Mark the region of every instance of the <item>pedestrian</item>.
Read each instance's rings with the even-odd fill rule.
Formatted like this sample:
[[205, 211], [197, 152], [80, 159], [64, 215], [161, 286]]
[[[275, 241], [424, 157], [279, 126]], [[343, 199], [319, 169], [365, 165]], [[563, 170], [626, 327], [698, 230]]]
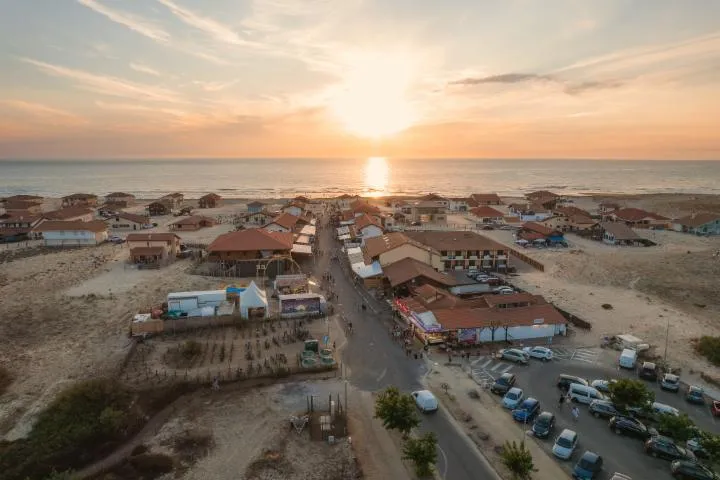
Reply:
[[575, 422], [577, 422], [579, 417], [579, 410], [577, 406], [574, 406], [572, 410], [572, 415]]
[[333, 341], [333, 349], [336, 349], [336, 343], [337, 342]]
[[565, 394], [561, 393], [558, 403], [558, 406], [561, 410], [564, 404], [565, 398]]

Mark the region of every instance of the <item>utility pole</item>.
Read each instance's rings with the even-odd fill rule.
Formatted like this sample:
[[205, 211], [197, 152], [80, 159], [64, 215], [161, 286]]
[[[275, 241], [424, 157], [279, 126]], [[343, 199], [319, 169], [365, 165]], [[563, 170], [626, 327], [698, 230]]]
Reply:
[[667, 322], [666, 333], [666, 337], [664, 353], [664, 362], [667, 363], [667, 357], [668, 347], [669, 337], [670, 321], [670, 317], [668, 316]]

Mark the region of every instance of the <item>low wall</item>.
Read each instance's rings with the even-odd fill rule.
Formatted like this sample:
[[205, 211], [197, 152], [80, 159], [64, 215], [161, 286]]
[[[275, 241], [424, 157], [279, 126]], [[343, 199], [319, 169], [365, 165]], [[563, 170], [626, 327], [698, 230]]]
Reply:
[[525, 263], [529, 265], [539, 271], [544, 272], [545, 269], [544, 264], [520, 252], [513, 249], [509, 249], [510, 255], [511, 255], [521, 260]]
[[582, 329], [589, 330], [592, 328], [592, 324], [556, 306], [554, 307], [572, 324], [577, 327]]

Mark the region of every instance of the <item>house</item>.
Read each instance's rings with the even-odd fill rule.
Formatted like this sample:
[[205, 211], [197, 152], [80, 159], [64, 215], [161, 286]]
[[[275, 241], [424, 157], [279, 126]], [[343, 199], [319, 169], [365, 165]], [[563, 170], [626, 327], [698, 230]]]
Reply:
[[528, 204], [514, 203], [509, 206], [509, 210], [511, 214], [518, 217], [525, 222], [538, 222], [546, 220], [552, 216], [552, 210], [539, 204]]
[[602, 241], [607, 244], [612, 245], [634, 246], [641, 245], [653, 245], [654, 243], [641, 237], [636, 233], [627, 225], [621, 222], [601, 222], [599, 226], [602, 236]]
[[107, 225], [113, 230], [119, 231], [130, 230], [140, 230], [146, 228], [148, 228], [151, 224], [149, 216], [140, 215], [124, 212], [118, 212], [117, 214], [105, 220]]
[[366, 240], [362, 250], [366, 265], [370, 265], [374, 262], [378, 262], [379, 266], [382, 267], [406, 258], [412, 258], [431, 266], [439, 265], [440, 252], [411, 239], [405, 233], [393, 232], [377, 237], [371, 238]]
[[159, 199], [159, 202], [165, 204], [172, 210], [181, 208], [184, 200], [184, 194], [176, 192], [175, 193], [171, 193], [164, 196]]
[[13, 216], [5, 214], [0, 217], [0, 243], [14, 242], [28, 240], [31, 236], [32, 229], [38, 225], [43, 218], [39, 216]]
[[220, 195], [213, 193], [209, 193], [199, 198], [198, 202], [199, 208], [214, 208], [219, 207], [222, 203], [222, 198]]
[[33, 229], [33, 232], [41, 234], [45, 245], [49, 247], [61, 247], [97, 245], [107, 240], [108, 236], [107, 226], [104, 221], [95, 220], [86, 222], [80, 221], [67, 221], [49, 220], [41, 223]]
[[335, 198], [335, 203], [339, 210], [345, 210], [349, 209], [352, 203], [360, 200], [360, 197], [356, 195], [343, 194]]
[[98, 198], [95, 194], [79, 193], [74, 194], [62, 197], [62, 207], [74, 207], [78, 206], [89, 207], [97, 207], [98, 203]]
[[118, 208], [125, 208], [131, 206], [135, 203], [136, 197], [131, 194], [123, 192], [113, 192], [105, 195], [105, 204], [108, 206], [112, 206]]
[[305, 204], [297, 201], [292, 201], [292, 202], [282, 207], [281, 210], [282, 212], [287, 213], [294, 216], [299, 217], [303, 215], [305, 207]]
[[213, 218], [200, 215], [192, 215], [192, 216], [181, 218], [181, 219], [169, 224], [169, 229], [176, 231], [195, 231], [207, 227], [211, 227], [217, 224], [217, 221]]
[[450, 200], [437, 194], [433, 193], [428, 194], [423, 196], [417, 200], [424, 201], [432, 201], [437, 203], [445, 207], [445, 208], [449, 208]]
[[439, 257], [432, 257], [431, 266], [439, 271], [478, 269], [487, 270], [505, 270], [509, 264], [509, 252], [507, 247], [489, 238], [474, 232], [464, 231], [413, 231], [404, 233], [410, 239], [424, 246], [434, 252], [439, 252]]
[[4, 203], [16, 201], [25, 201], [33, 203], [40, 205], [44, 202], [44, 197], [33, 195], [19, 194], [21, 195], [15, 195], [8, 197], [3, 198], [0, 202]]
[[362, 214], [374, 215], [378, 215], [381, 213], [380, 209], [376, 206], [370, 204], [362, 200], [356, 200], [350, 204], [349, 208], [356, 217]]
[[444, 288], [455, 286], [457, 282], [453, 276], [439, 272], [427, 264], [410, 257], [408, 257], [385, 266], [383, 269], [384, 276], [390, 287], [394, 289], [412, 287], [418, 287], [422, 285], [429, 285]]
[[85, 207], [69, 207], [58, 210], [46, 212], [42, 214], [42, 218], [46, 220], [76, 221], [88, 222], [93, 220], [95, 216], [94, 211]]
[[4, 205], [5, 213], [12, 215], [24, 215], [24, 216], [40, 214], [42, 211], [42, 203], [30, 200], [7, 200]]
[[172, 213], [172, 209], [169, 204], [161, 202], [151, 202], [146, 208], [150, 216], [161, 216], [168, 215]]
[[602, 214], [606, 214], [616, 210], [619, 210], [621, 207], [621, 205], [617, 203], [613, 202], [604, 201], [599, 204], [598, 209], [599, 213]]
[[384, 232], [381, 223], [375, 218], [364, 214], [355, 218], [355, 222], [353, 226], [354, 236], [360, 239], [362, 244], [369, 239], [383, 235]]
[[290, 268], [292, 262], [291, 253], [293, 246], [293, 232], [268, 231], [263, 229], [248, 229], [228, 233], [218, 236], [208, 247], [208, 260], [221, 263], [224, 268], [234, 268], [234, 276], [254, 276], [262, 271], [266, 275], [273, 276], [286, 273]]
[[260, 226], [268, 224], [274, 218], [272, 214], [264, 210], [260, 211], [254, 212], [249, 212], [241, 216], [242, 221], [247, 224]]
[[249, 214], [256, 213], [263, 211], [265, 204], [261, 202], [257, 201], [254, 201], [247, 204], [247, 211]]
[[559, 206], [552, 209], [552, 213], [554, 216], [565, 217], [569, 217], [575, 215], [581, 215], [587, 217], [593, 216], [587, 211], [577, 207], [573, 206]]
[[480, 207], [471, 208], [470, 212], [476, 219], [479, 222], [484, 224], [501, 223], [503, 222], [504, 214], [501, 212], [491, 207], [487, 206], [480, 206]]
[[551, 210], [557, 206], [557, 204], [561, 198], [560, 196], [552, 192], [543, 190], [539, 191], [536, 191], [526, 194], [526, 197], [531, 204], [538, 205]]
[[698, 235], [720, 235], [720, 214], [708, 212], [702, 212], [698, 213], [694, 213], [688, 216], [673, 220], [672, 225], [673, 230], [685, 233], [690, 233]]
[[419, 201], [409, 202], [410, 203], [402, 208], [402, 213], [406, 215], [406, 220], [412, 223], [423, 223], [446, 224], [447, 220], [447, 207], [437, 201], [432, 201], [423, 200]]
[[267, 224], [263, 226], [263, 229], [273, 232], [290, 232], [294, 231], [300, 217], [287, 213], [282, 213]]
[[448, 207], [450, 211], [457, 212], [467, 212], [470, 207], [467, 198], [461, 197], [450, 197]]
[[623, 208], [610, 212], [604, 216], [605, 221], [608, 219], [615, 222], [622, 222], [631, 227], [638, 228], [647, 228], [662, 229], [669, 228], [671, 223], [669, 218], [660, 215], [637, 208]]
[[533, 222], [525, 222], [520, 228], [517, 233], [517, 240], [523, 240], [526, 242], [538, 244], [564, 244], [565, 242], [564, 236], [562, 232], [556, 229], [549, 228], [539, 223]]
[[180, 250], [181, 238], [177, 235], [173, 233], [129, 233], [126, 238], [127, 245], [130, 251], [130, 260], [132, 263], [153, 264], [174, 259]]
[[539, 223], [552, 230], [558, 230], [562, 232], [572, 232], [587, 231], [593, 229], [598, 223], [597, 221], [588, 216], [576, 214], [565, 216], [553, 216]]
[[470, 195], [469, 199], [477, 205], [475, 206], [499, 205], [502, 203], [500, 198], [497, 193], [478, 193]]

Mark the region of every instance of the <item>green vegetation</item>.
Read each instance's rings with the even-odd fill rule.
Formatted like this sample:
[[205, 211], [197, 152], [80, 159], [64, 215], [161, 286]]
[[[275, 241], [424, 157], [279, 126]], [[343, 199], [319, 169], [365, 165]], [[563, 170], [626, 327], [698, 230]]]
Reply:
[[414, 400], [410, 394], [402, 394], [396, 387], [392, 386], [387, 388], [382, 392], [378, 396], [375, 403], [375, 418], [379, 418], [383, 422], [383, 426], [389, 430], [398, 430], [405, 438], [412, 429], [417, 427], [420, 423], [420, 419], [417, 413]]
[[410, 460], [413, 462], [416, 475], [421, 478], [430, 476], [437, 459], [437, 436], [432, 432], [428, 432], [417, 438], [408, 438], [403, 447], [403, 459]]
[[720, 366], [720, 336], [703, 336], [696, 342], [695, 347], [696, 351], [703, 356], [714, 365]]
[[1, 365], [0, 366], [0, 396], [5, 392], [12, 382], [13, 378], [7, 368]]
[[674, 439], [675, 441], [684, 443], [697, 435], [697, 429], [692, 420], [684, 413], [679, 415], [666, 414], [660, 415], [658, 423], [658, 431]]
[[645, 408], [654, 401], [654, 393], [648, 389], [645, 383], [639, 380], [625, 379], [621, 379], [610, 385], [610, 399], [619, 410], [623, 411], [630, 407], [634, 407]]
[[514, 441], [510, 442], [506, 442], [502, 450], [501, 456], [503, 464], [506, 466], [512, 475], [514, 480], [529, 480], [534, 469], [534, 465], [531, 453], [526, 447], [524, 441], [518, 444]]
[[51, 479], [71, 478], [69, 473], [56, 473], [83, 465], [99, 453], [109, 452], [126, 435], [132, 424], [130, 413], [131, 395], [117, 382], [104, 379], [96, 379], [75, 384], [64, 391], [41, 413], [27, 438], [12, 442], [0, 443], [0, 470], [3, 480], [23, 480], [27, 478], [43, 478], [49, 475]]
[[706, 432], [700, 432], [700, 446], [706, 451], [709, 456], [709, 463], [720, 466], [720, 435], [716, 435]]
[[202, 345], [198, 342], [194, 340], [186, 340], [181, 347], [181, 353], [184, 358], [190, 360], [195, 357], [202, 353]]

